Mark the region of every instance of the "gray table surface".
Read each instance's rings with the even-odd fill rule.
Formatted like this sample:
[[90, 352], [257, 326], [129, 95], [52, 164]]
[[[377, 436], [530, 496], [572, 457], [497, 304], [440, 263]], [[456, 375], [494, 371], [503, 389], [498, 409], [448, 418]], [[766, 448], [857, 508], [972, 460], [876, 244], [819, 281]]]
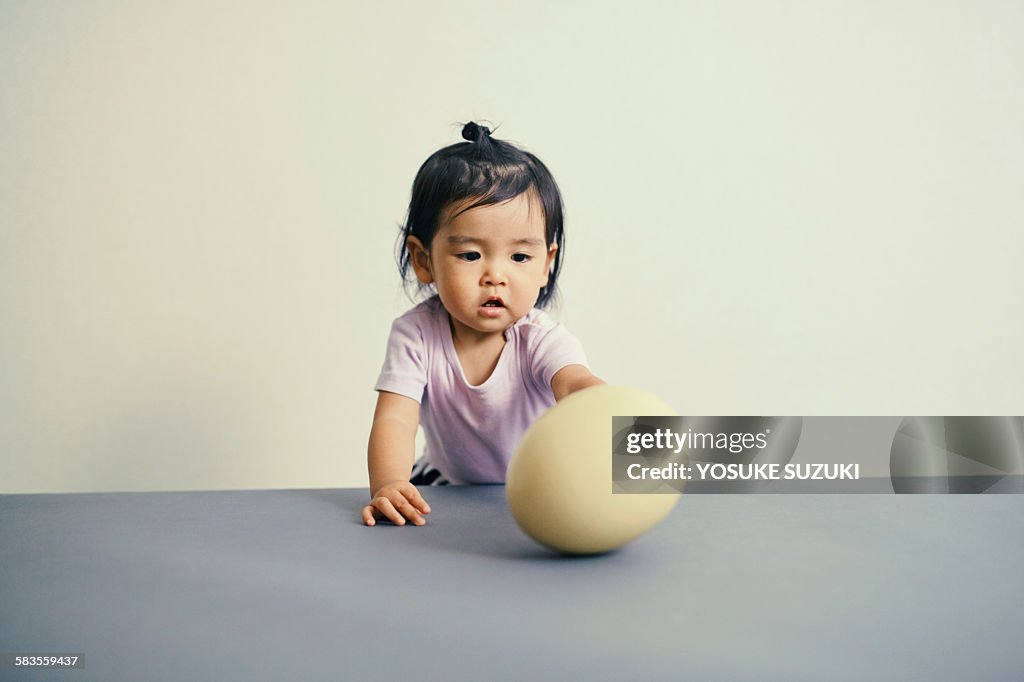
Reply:
[[566, 558], [537, 546], [514, 526], [501, 486], [424, 489], [434, 511], [426, 527], [362, 526], [357, 517], [367, 489], [36, 495], [0, 495], [0, 652], [79, 652], [86, 658], [84, 671], [0, 670], [1, 680], [340, 680], [357, 679], [474, 680], [773, 679], [1002, 680], [1024, 678], [1021, 637], [1024, 632], [1024, 500], [1023, 496], [765, 495], [685, 495], [667, 521], [623, 550], [596, 557]]

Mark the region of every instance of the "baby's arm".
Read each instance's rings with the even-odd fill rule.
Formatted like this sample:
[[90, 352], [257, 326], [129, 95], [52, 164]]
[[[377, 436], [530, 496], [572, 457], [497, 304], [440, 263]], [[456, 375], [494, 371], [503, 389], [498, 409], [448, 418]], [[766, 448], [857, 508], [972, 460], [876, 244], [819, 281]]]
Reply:
[[560, 401], [569, 394], [592, 386], [601, 385], [605, 382], [591, 373], [589, 369], [583, 365], [573, 364], [564, 367], [556, 372], [552, 378], [551, 385], [556, 401]]
[[424, 525], [423, 515], [431, 513], [429, 506], [409, 480], [415, 454], [415, 438], [419, 423], [419, 403], [408, 397], [384, 391], [379, 391], [368, 447], [368, 462], [371, 502], [361, 511], [365, 525], [374, 526], [377, 518], [387, 518], [397, 525], [404, 525], [407, 518], [415, 525]]

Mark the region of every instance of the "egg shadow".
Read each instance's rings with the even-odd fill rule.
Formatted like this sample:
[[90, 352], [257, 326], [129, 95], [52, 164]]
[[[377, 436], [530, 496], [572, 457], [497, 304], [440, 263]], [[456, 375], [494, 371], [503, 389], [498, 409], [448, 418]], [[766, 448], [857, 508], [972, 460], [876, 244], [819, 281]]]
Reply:
[[[433, 510], [424, 526], [408, 528], [380, 519], [373, 532], [401, 533], [400, 542], [412, 545], [461, 554], [533, 562], [581, 564], [603, 560], [618, 555], [620, 550], [584, 555], [563, 553], [546, 547], [532, 540], [517, 525], [506, 502], [504, 485], [480, 485], [476, 486], [424, 486], [419, 489]], [[368, 499], [368, 488], [335, 490], [310, 490], [305, 493], [345, 512], [346, 519], [354, 525], [363, 526], [360, 515]]]

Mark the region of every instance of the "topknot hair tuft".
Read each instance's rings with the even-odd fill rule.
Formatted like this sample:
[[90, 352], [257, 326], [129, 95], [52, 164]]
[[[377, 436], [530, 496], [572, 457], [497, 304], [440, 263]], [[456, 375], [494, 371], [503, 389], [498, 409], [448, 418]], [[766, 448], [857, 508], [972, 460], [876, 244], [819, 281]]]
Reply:
[[462, 132], [462, 136], [465, 140], [479, 144], [490, 137], [490, 129], [485, 126], [481, 126], [471, 120], [463, 126]]

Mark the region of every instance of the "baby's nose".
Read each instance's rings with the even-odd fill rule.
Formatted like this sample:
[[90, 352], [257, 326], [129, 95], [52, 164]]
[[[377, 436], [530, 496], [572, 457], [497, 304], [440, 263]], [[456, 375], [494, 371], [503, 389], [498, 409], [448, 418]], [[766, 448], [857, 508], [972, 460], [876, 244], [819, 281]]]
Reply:
[[482, 278], [482, 284], [492, 286], [506, 284], [507, 280], [504, 270], [491, 264], [485, 271]]

